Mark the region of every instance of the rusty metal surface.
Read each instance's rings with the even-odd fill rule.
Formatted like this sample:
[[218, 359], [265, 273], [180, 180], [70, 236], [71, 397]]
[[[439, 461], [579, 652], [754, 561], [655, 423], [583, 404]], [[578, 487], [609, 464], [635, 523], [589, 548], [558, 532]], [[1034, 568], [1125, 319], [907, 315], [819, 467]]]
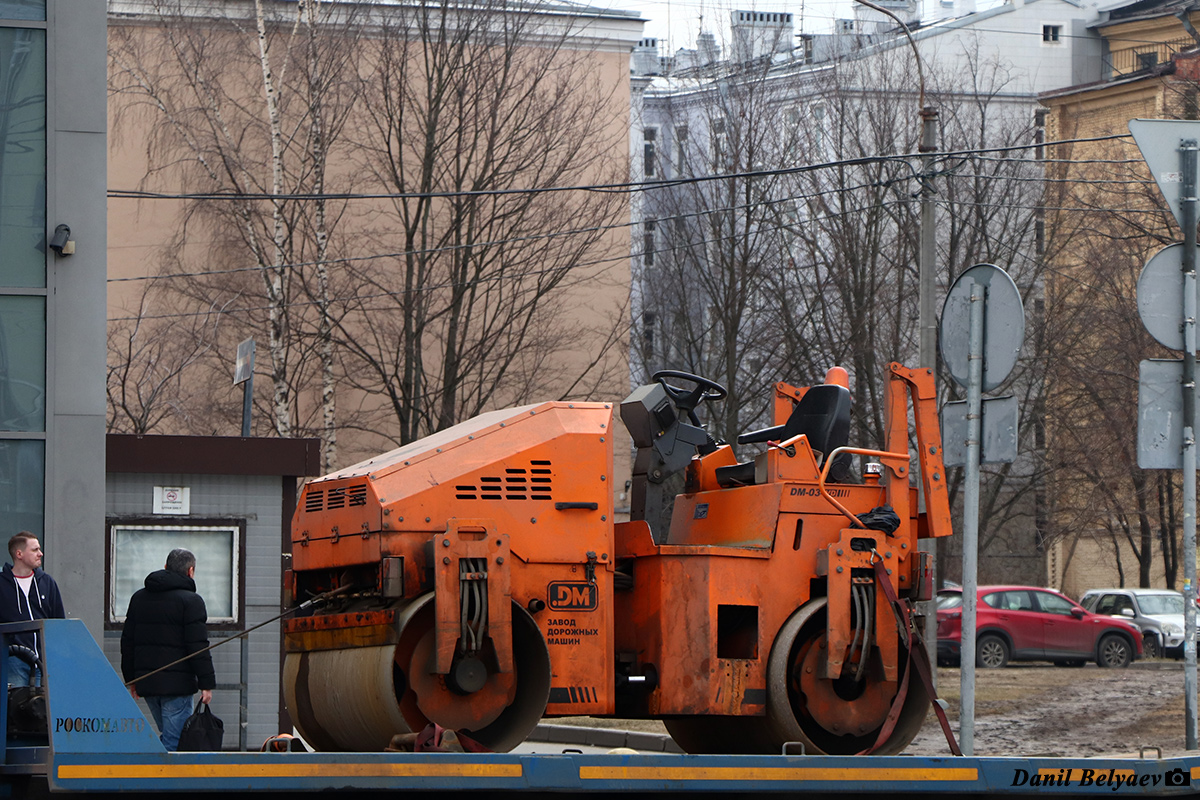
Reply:
[[674, 546], [698, 545], [755, 548], [770, 548], [773, 541], [783, 487], [780, 483], [760, 486], [750, 486], [681, 496], [676, 499], [670, 532], [666, 544]]
[[[878, 729], [886, 717], [896, 693], [896, 684], [868, 671], [864, 686], [857, 696], [844, 690], [839, 693], [829, 677], [823, 677], [825, 658], [821, 645], [826, 644], [825, 629], [826, 600], [820, 599], [806, 605], [791, 616], [776, 637], [769, 657], [767, 722], [775, 740], [803, 742], [807, 753], [814, 754], [858, 752], [873, 744]], [[896, 727], [888, 739], [875, 752], [879, 754], [898, 753], [910, 742], [925, 720], [930, 700], [920, 681], [911, 681]]]
[[397, 611], [393, 608], [379, 610], [357, 611], [341, 614], [328, 614], [315, 616], [294, 618], [285, 621], [283, 625], [285, 633], [293, 633], [341, 628], [361, 627], [366, 626], [389, 625], [395, 622]]
[[284, 646], [286, 652], [301, 652], [394, 644], [397, 640], [396, 609], [371, 610], [339, 614], [321, 615], [291, 619], [283, 622]]
[[486, 683], [480, 690], [467, 694], [456, 693], [449, 688], [444, 675], [438, 674], [435, 667], [433, 631], [428, 631], [417, 644], [408, 669], [409, 687], [416, 696], [416, 705], [424, 717], [448, 729], [475, 731], [494, 723], [515, 698], [517, 675], [511, 670], [503, 673], [489, 671]]
[[836, 734], [850, 733], [863, 735], [882, 726], [897, 690], [896, 681], [867, 680], [859, 695], [847, 698], [836, 690], [834, 682], [825, 671], [826, 652], [833, 649], [825, 637], [801, 643], [800, 655], [795, 662], [793, 681], [798, 672], [798, 687], [805, 697], [805, 711], [823, 728]]
[[393, 683], [392, 663], [394, 646], [385, 645], [303, 653], [289, 653], [285, 658], [284, 682], [286, 702], [298, 729], [309, 741], [333, 744], [328, 749], [366, 752], [381, 751], [387, 746], [394, 734], [411, 731], [399, 710]]

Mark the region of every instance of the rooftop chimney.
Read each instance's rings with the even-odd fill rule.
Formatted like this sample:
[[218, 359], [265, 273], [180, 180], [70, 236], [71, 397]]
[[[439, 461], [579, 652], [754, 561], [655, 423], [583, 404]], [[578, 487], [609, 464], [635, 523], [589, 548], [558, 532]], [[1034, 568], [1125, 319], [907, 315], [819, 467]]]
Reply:
[[736, 61], [746, 61], [779, 53], [790, 52], [793, 48], [793, 14], [786, 12], [771, 12], [736, 10], [731, 12], [732, 56]]

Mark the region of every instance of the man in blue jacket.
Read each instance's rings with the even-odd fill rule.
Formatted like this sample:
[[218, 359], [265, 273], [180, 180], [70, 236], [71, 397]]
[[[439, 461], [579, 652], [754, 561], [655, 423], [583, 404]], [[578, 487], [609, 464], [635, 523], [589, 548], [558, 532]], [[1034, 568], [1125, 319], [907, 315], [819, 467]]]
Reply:
[[[7, 544], [12, 564], [5, 564], [0, 574], [0, 622], [20, 622], [39, 619], [65, 619], [65, 611], [59, 590], [53, 578], [42, 570], [43, 553], [38, 538], [28, 531], [22, 531], [11, 538]], [[10, 685], [25, 685], [29, 683], [32, 665], [27, 659], [14, 655], [8, 655], [8, 680]], [[30, 631], [9, 637], [9, 645], [21, 645], [40, 658], [40, 651], [36, 633]]]
[[[122, 673], [133, 697], [145, 699], [160, 731], [160, 739], [168, 751], [177, 751], [183, 725], [192, 712], [192, 697], [199, 688], [203, 704], [210, 703], [215, 685], [215, 673], [208, 648], [206, 604], [195, 590], [196, 557], [185, 548], [170, 551], [164, 569], [150, 573], [145, 580], [145, 588], [138, 590], [130, 600], [121, 639]], [[158, 670], [177, 661], [181, 661], [166, 669]]]

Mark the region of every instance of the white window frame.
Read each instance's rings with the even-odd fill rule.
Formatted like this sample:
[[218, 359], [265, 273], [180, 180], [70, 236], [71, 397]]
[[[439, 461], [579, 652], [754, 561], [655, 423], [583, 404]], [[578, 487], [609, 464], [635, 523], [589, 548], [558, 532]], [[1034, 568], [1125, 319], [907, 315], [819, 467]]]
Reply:
[[643, 174], [645, 178], [652, 178], [657, 176], [658, 170], [658, 166], [657, 161], [658, 157], [657, 150], [658, 128], [653, 126], [646, 126], [643, 131]]
[[[180, 547], [190, 550], [197, 555], [196, 583], [197, 591], [206, 600], [209, 626], [227, 627], [240, 625], [242, 621], [242, 551], [244, 524], [237, 521], [220, 522], [202, 521], [164, 525], [137, 521], [125, 522], [110, 520], [108, 524], [109, 534], [108, 600], [106, 612], [106, 624], [123, 625], [130, 596], [141, 587], [148, 573], [163, 568], [170, 550]], [[128, 546], [122, 547], [122, 533], [161, 535], [162, 544], [155, 547], [153, 553], [129, 563]], [[224, 565], [214, 562], [211, 539], [206, 548], [203, 536], [229, 536], [228, 562]], [[224, 546], [218, 542], [215, 546], [223, 552]]]
[[726, 166], [726, 161], [728, 154], [728, 125], [725, 116], [719, 116], [712, 120], [710, 126], [710, 141], [711, 159], [714, 171], [723, 172]]
[[[1044, 22], [1042, 25], [1042, 46], [1054, 47], [1062, 45], [1064, 36], [1064, 24], [1055, 22]], [[1052, 38], [1047, 39], [1047, 34], [1052, 30]]]
[[675, 126], [674, 131], [676, 162], [675, 166], [676, 174], [681, 176], [686, 173], [688, 149], [689, 128], [687, 123], [682, 123]]

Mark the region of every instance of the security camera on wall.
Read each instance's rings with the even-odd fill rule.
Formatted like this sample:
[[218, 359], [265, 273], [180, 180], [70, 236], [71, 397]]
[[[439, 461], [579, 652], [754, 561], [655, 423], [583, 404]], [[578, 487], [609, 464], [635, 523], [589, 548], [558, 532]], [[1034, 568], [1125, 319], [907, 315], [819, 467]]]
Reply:
[[75, 253], [75, 242], [70, 239], [71, 229], [66, 224], [61, 224], [57, 226], [53, 235], [48, 242], [48, 246], [60, 256], [69, 255]]

